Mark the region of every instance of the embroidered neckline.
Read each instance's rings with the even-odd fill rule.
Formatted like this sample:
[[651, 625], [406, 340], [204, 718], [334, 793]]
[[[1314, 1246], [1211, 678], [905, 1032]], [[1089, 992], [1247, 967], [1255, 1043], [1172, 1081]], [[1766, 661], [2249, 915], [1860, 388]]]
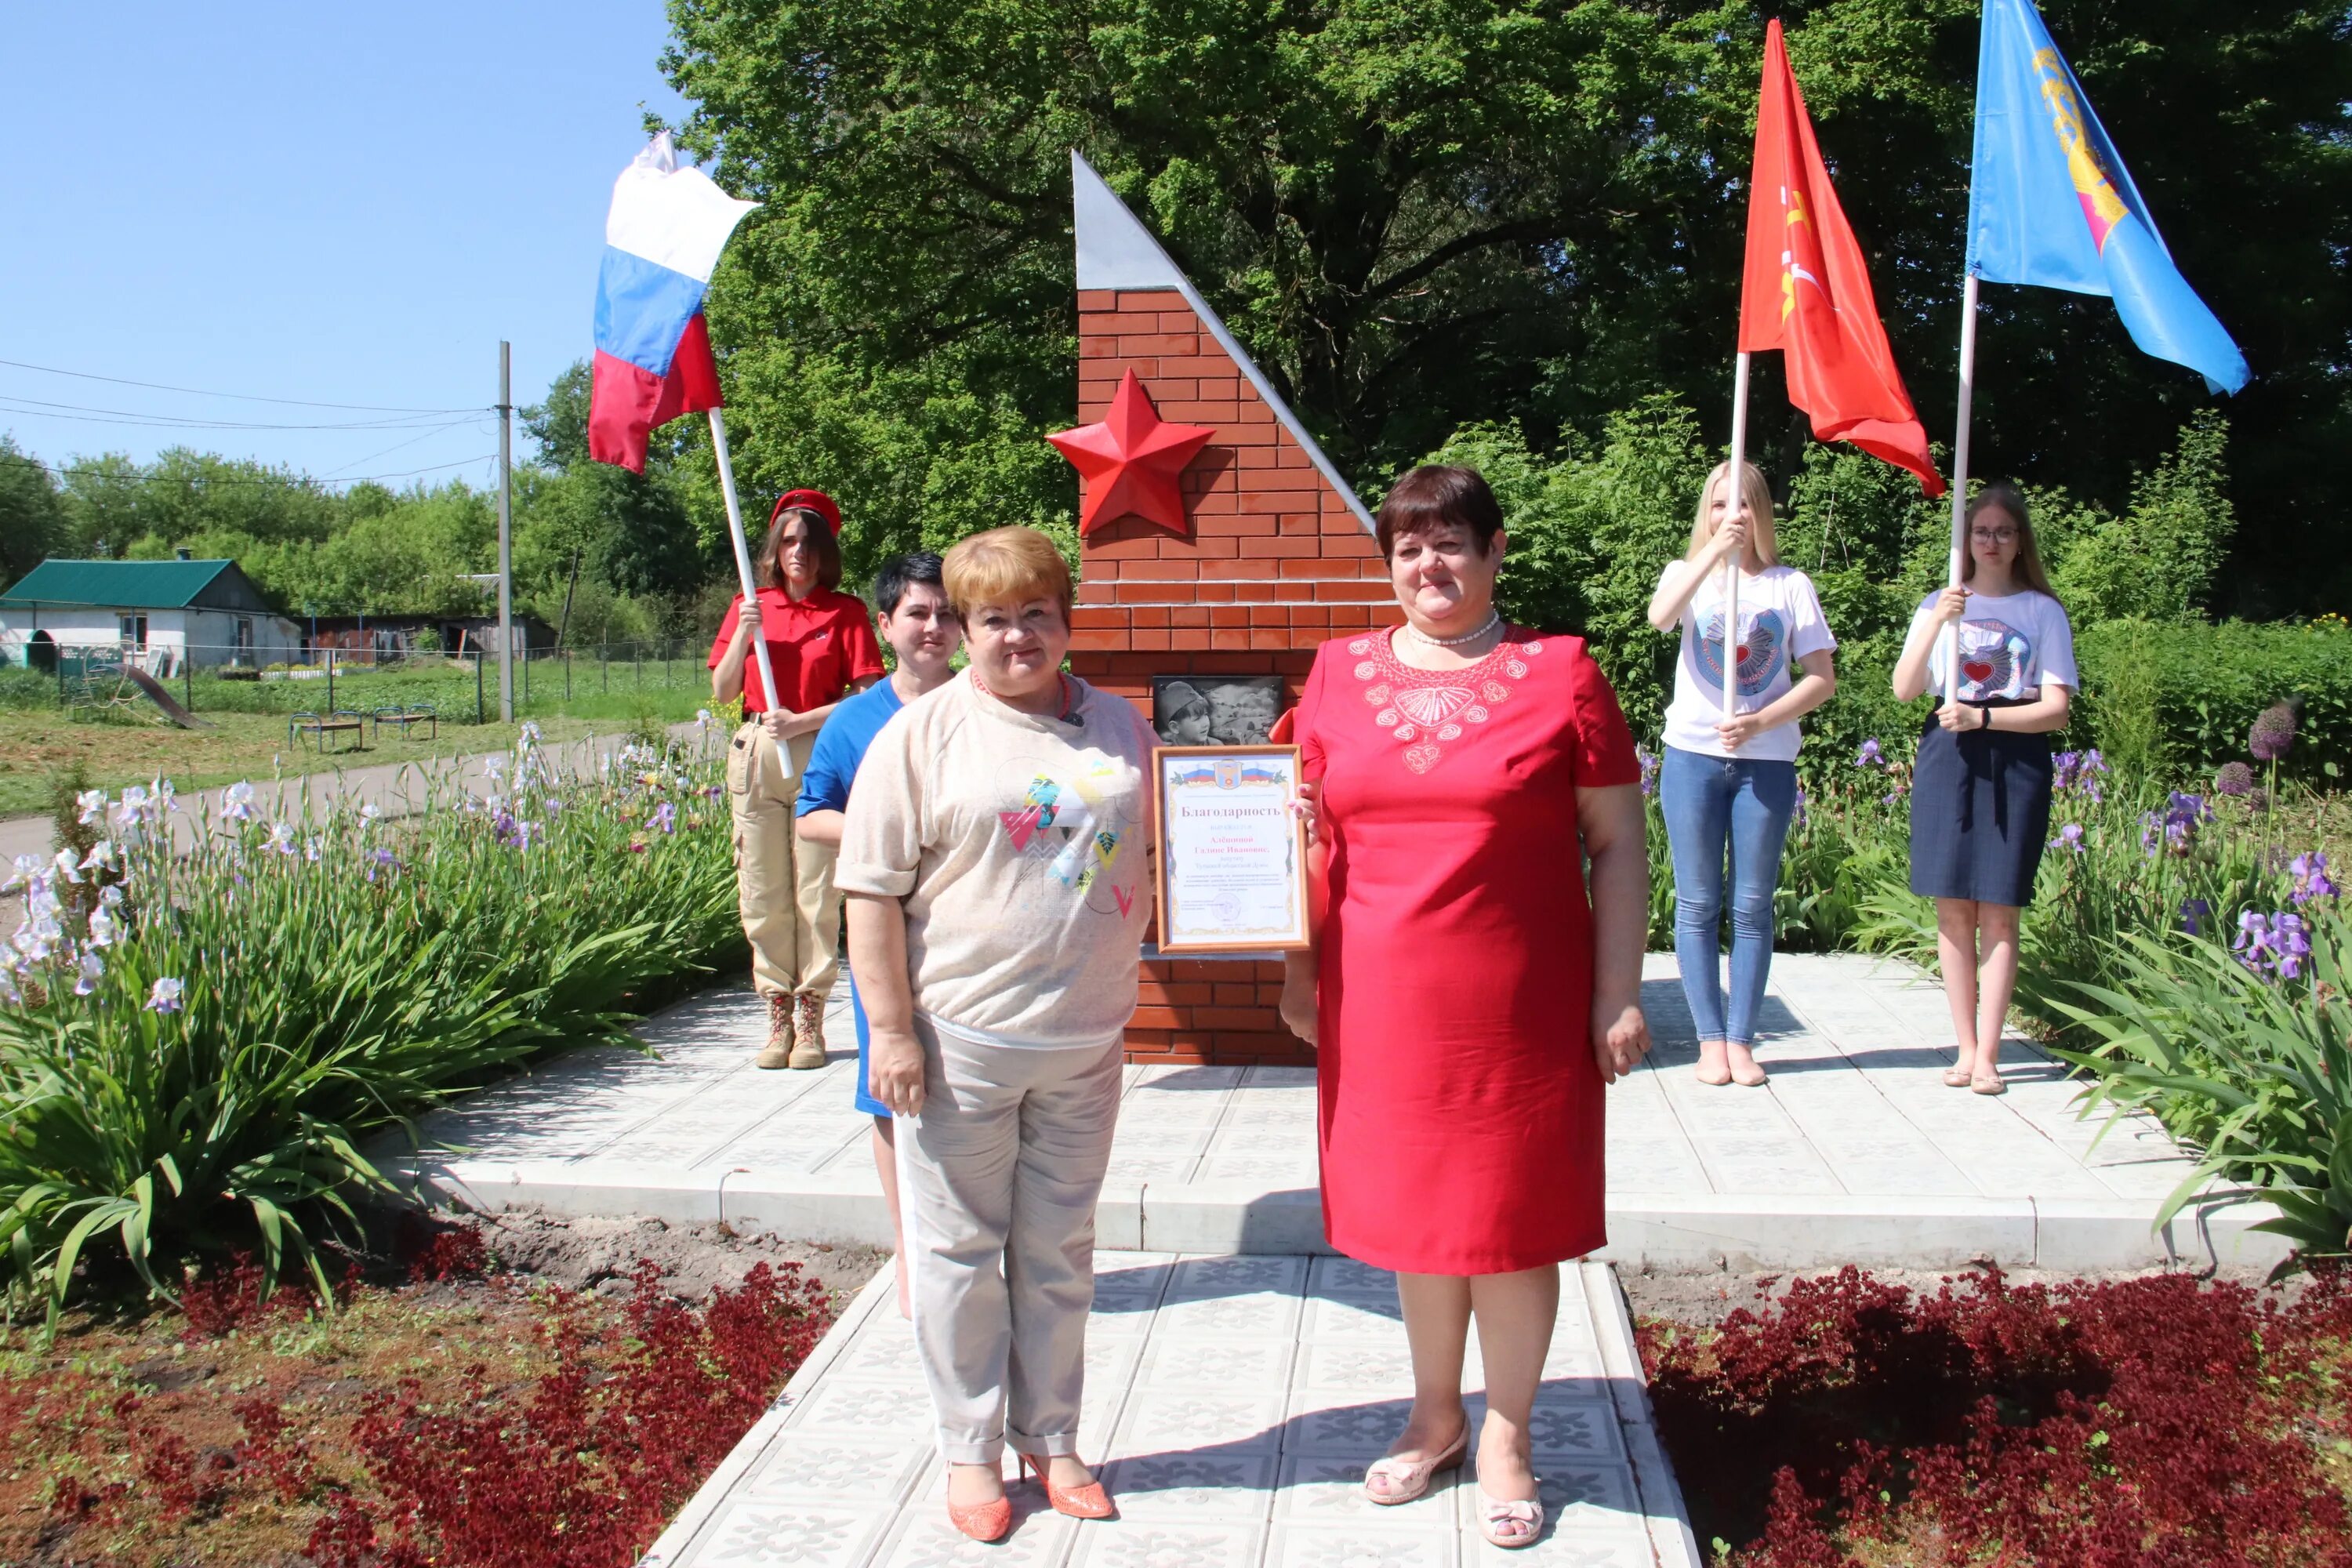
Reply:
[[1528, 674], [1529, 661], [1542, 653], [1542, 642], [1507, 623], [1504, 638], [1486, 656], [1457, 670], [1428, 670], [1407, 665], [1395, 654], [1390, 635], [1385, 630], [1349, 639], [1346, 646], [1375, 723], [1405, 748], [1402, 759], [1414, 773], [1426, 773], [1443, 759], [1445, 747], [1466, 734], [1468, 726], [1486, 723], [1496, 706], [1511, 698], [1515, 684]]

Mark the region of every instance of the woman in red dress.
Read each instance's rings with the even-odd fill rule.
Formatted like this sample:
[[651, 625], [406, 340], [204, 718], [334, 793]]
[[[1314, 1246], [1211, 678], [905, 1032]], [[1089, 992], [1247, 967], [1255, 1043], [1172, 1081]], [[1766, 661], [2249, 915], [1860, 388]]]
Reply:
[[1373, 1502], [1409, 1502], [1465, 1456], [1470, 1436], [1461, 1390], [1466, 1331], [1477, 1319], [1488, 1402], [1476, 1455], [1483, 1533], [1500, 1547], [1529, 1545], [1543, 1527], [1528, 1426], [1559, 1303], [1558, 1264], [1603, 1245], [1603, 1086], [1634, 1068], [1650, 1043], [1638, 994], [1649, 901], [1635, 749], [1612, 690], [1579, 637], [1538, 634], [1503, 623], [1492, 601], [1507, 542], [1494, 494], [1473, 469], [1424, 466], [1402, 478], [1380, 510], [1376, 527], [1405, 624], [1324, 644], [1294, 721], [1318, 814], [1314, 852], [1327, 887], [1316, 952], [1291, 956], [1282, 1009], [1292, 1028], [1318, 1047], [1322, 1192], [1328, 1241], [1341, 1253], [1395, 1272], [1413, 1363], [1415, 1398], [1404, 1429], [1365, 1481]]

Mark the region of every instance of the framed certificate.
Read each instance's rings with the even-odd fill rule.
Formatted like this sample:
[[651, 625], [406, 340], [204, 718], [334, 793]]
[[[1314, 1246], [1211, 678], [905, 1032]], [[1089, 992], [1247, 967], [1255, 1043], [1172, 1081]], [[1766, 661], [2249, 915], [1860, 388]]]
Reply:
[[1154, 751], [1159, 852], [1159, 950], [1164, 953], [1288, 951], [1306, 948], [1310, 941], [1304, 824], [1297, 811], [1300, 756], [1295, 745], [1160, 747]]

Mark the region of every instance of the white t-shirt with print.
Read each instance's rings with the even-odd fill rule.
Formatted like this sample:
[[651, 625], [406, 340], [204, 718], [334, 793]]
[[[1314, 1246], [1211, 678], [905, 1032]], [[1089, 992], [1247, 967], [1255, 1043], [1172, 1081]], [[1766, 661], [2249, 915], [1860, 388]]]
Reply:
[[1067, 1047], [1103, 1046], [1118, 1037], [1137, 1005], [1140, 944], [1153, 899], [1150, 870], [1151, 734], [1133, 704], [1069, 677], [1077, 724], [1019, 710], [976, 689], [969, 670], [893, 715], [866, 752], [851, 789], [834, 879], [840, 889], [902, 899], [914, 1006], [943, 1031], [986, 1045]]
[[[1959, 700], [1964, 702], [2036, 700], [2045, 682], [2079, 689], [2070, 623], [2061, 605], [2052, 596], [2031, 589], [1998, 597], [1971, 594], [1958, 629], [1960, 667]], [[1946, 638], [1937, 634], [1929, 659], [1929, 690], [1939, 697], [1946, 689]], [[1931, 621], [1937, 595], [1929, 595], [1916, 610], [1910, 635], [1918, 636], [1924, 624]]]
[[[1794, 761], [1801, 745], [1801, 723], [1793, 721], [1759, 732], [1735, 751], [1725, 748], [1717, 732], [1723, 700], [1722, 569], [1711, 567], [1680, 616], [1681, 644], [1673, 696], [1664, 717], [1664, 740], [1668, 746], [1702, 755], [1769, 761]], [[1805, 573], [1787, 566], [1771, 566], [1754, 575], [1743, 574], [1738, 587], [1738, 712], [1755, 712], [1791, 689], [1798, 662], [1811, 654], [1836, 647], [1812, 584]]]

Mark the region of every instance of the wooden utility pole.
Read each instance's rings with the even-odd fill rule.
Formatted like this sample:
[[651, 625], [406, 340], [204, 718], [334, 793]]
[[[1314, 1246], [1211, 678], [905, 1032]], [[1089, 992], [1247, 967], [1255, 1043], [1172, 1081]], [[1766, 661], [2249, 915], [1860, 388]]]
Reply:
[[512, 723], [514, 717], [513, 626], [511, 584], [511, 448], [510, 343], [501, 340], [499, 346], [499, 379], [498, 412], [499, 419], [498, 531], [498, 611], [499, 630], [500, 710], [502, 722]]

